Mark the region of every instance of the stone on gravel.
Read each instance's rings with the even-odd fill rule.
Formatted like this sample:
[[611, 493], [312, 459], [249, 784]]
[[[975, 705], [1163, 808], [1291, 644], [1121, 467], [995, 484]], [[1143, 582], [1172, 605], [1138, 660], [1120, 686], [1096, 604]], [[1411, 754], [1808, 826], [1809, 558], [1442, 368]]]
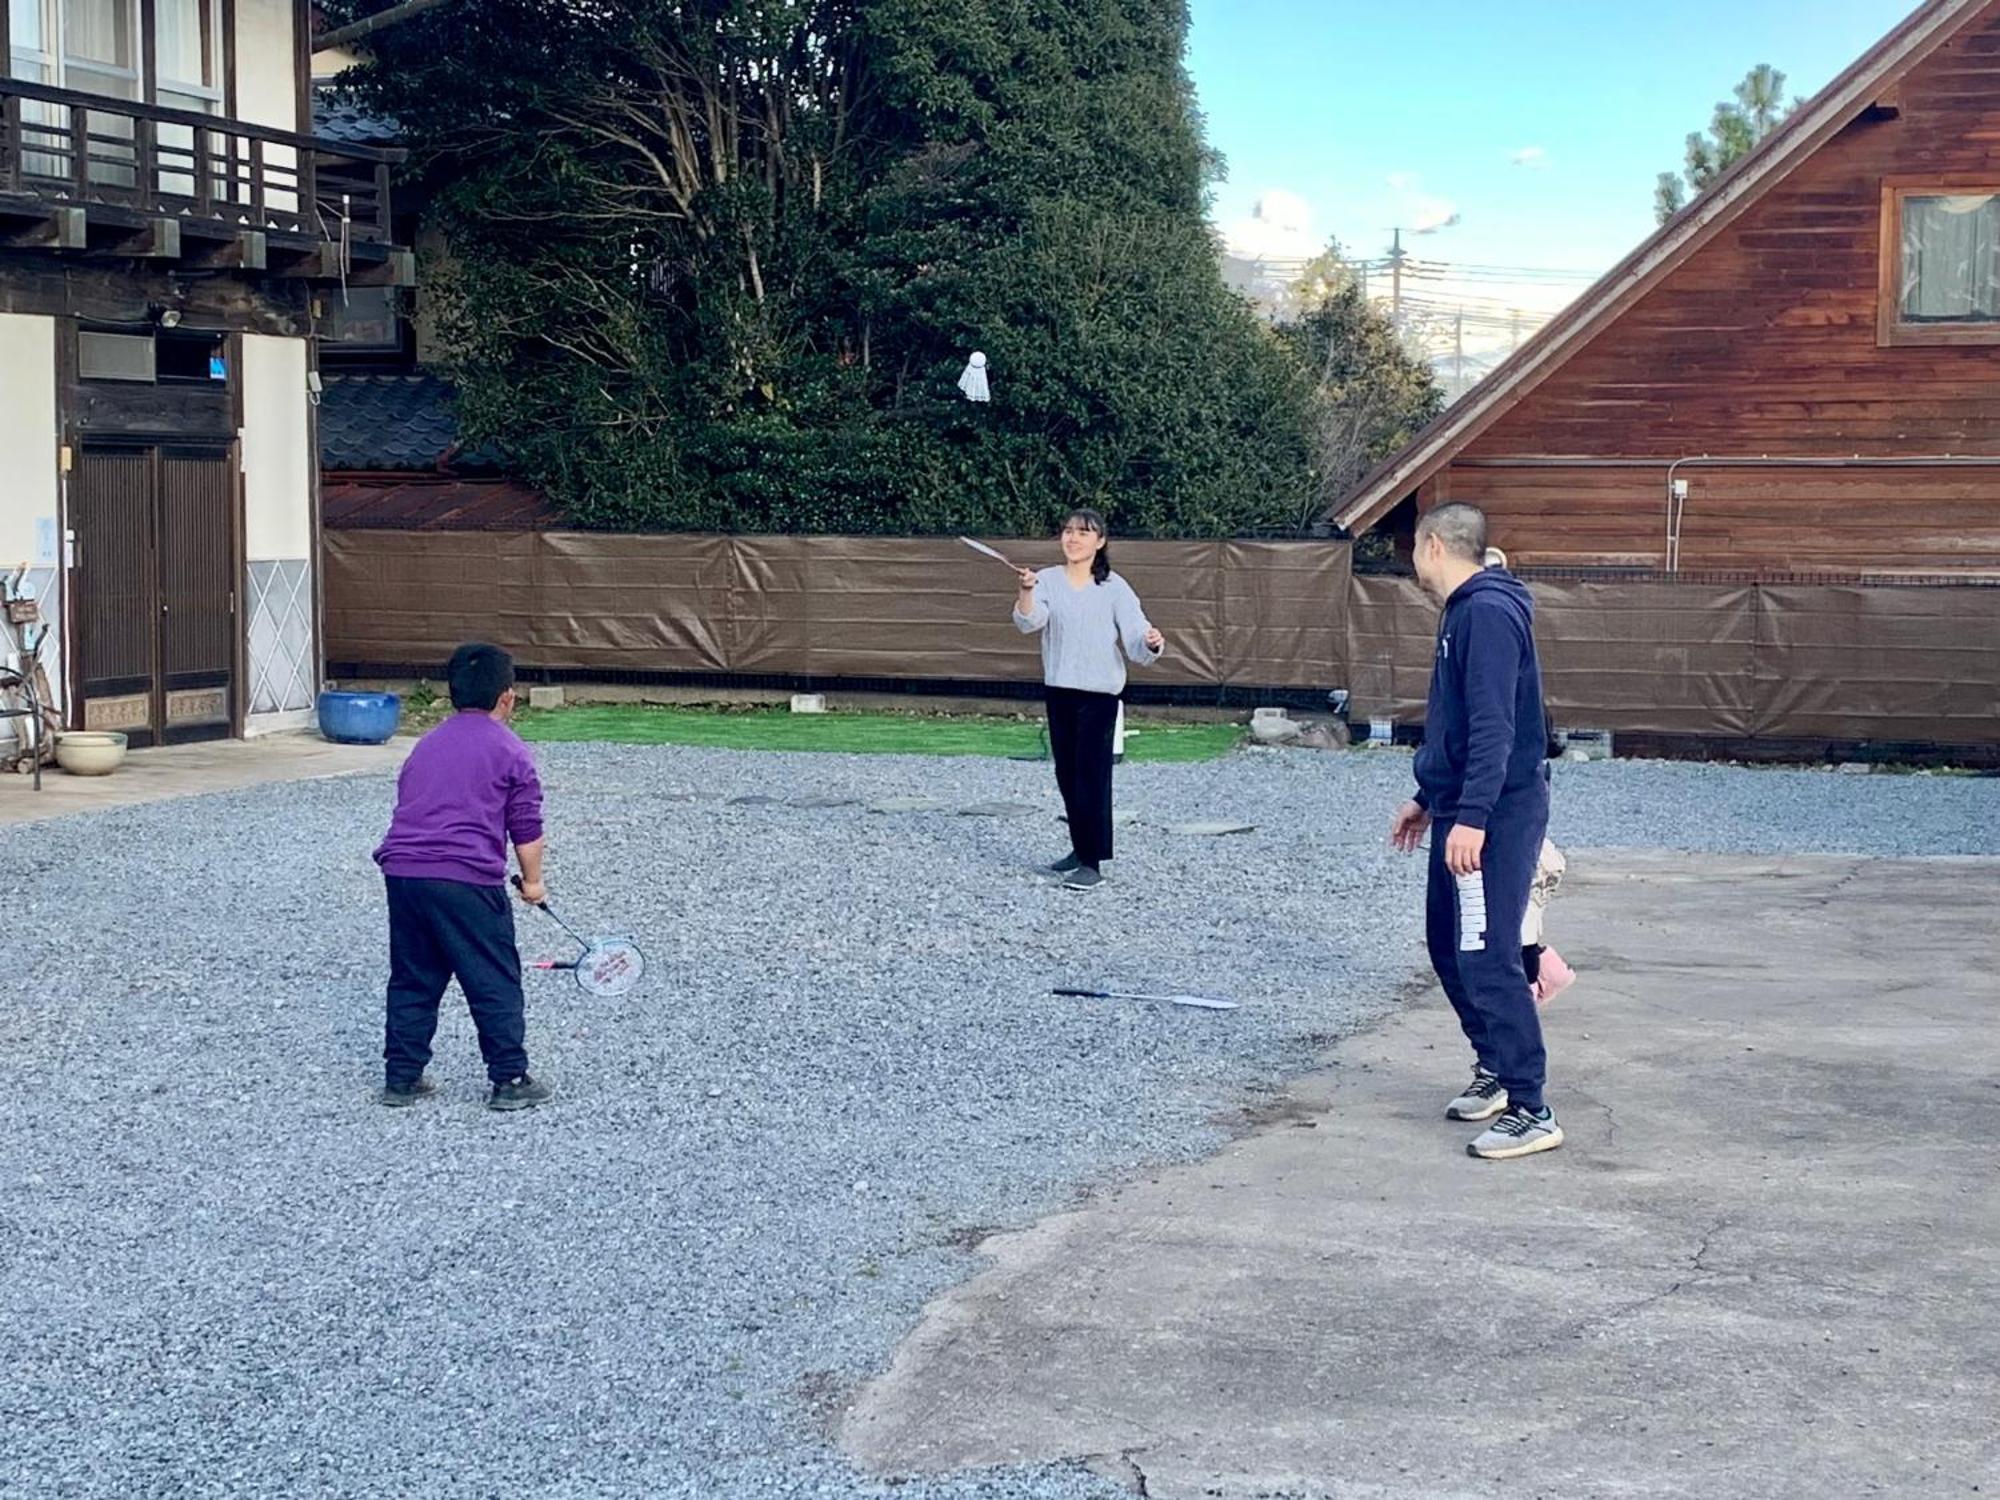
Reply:
[[921, 796], [892, 796], [873, 801], [868, 804], [868, 812], [877, 814], [926, 813], [947, 810], [948, 804], [941, 799]]

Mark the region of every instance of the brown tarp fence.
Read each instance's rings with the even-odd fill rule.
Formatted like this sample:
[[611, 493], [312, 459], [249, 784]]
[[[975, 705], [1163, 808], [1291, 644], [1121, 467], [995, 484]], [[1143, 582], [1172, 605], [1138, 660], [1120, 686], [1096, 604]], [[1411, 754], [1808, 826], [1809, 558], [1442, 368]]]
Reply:
[[[433, 672], [460, 640], [489, 639], [512, 651], [525, 668], [576, 673], [1015, 684], [1038, 678], [1037, 646], [1007, 619], [1013, 584], [1001, 566], [947, 539], [687, 536], [356, 530], [325, 534], [328, 657], [338, 670]], [[2000, 743], [2000, 587], [1630, 580], [1533, 583], [1550, 706], [1558, 725], [1676, 737], [1959, 745]], [[1348, 687], [1354, 719], [1422, 720], [1437, 612], [1411, 579], [1352, 575], [1350, 548], [1339, 542], [1118, 542], [1113, 557], [1173, 646], [1165, 661], [1133, 679], [1149, 686], [1316, 694]], [[1048, 541], [995, 543], [1024, 562], [1047, 561]]]

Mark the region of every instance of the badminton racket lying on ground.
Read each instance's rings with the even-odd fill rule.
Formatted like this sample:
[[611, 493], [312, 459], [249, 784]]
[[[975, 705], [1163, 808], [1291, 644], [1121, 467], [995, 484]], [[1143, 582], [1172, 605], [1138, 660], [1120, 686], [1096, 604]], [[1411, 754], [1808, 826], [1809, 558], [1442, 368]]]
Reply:
[[[526, 966], [543, 970], [572, 972], [577, 986], [587, 994], [598, 998], [616, 998], [629, 992], [643, 979], [645, 964], [643, 953], [628, 937], [602, 936], [586, 939], [558, 915], [545, 900], [532, 904], [558, 924], [582, 949], [576, 960], [538, 960]], [[511, 881], [518, 891], [521, 887], [521, 878], [515, 875]]]
[[1000, 561], [1018, 573], [1021, 569], [1004, 555], [996, 550], [969, 537], [959, 536], [959, 540], [972, 549]]
[[1051, 991], [1055, 996], [1155, 1002], [1212, 1010], [1224, 1011], [1239, 1008], [1236, 1001], [1186, 994], [1163, 994], [1128, 992], [1118, 992], [1073, 988], [1057, 988]]

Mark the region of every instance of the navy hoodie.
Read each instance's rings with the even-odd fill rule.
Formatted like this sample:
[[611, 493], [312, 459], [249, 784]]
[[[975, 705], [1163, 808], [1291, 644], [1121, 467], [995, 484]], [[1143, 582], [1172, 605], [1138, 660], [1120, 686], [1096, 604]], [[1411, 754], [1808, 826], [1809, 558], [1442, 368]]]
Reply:
[[1483, 570], [1455, 589], [1444, 605], [1429, 693], [1424, 740], [1415, 760], [1419, 804], [1436, 818], [1484, 830], [1497, 801], [1544, 779], [1547, 742], [1541, 676], [1532, 633], [1533, 607], [1530, 591], [1510, 573], [1498, 567]]

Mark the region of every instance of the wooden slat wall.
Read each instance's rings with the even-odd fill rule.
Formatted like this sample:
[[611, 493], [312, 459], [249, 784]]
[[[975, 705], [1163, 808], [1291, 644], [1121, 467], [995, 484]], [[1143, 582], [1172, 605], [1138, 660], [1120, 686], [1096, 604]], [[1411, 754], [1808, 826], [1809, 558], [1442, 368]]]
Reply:
[[[1511, 556], [1544, 563], [1659, 561], [1664, 527], [1665, 471], [1497, 471], [1477, 464], [1492, 457], [1567, 456], [1672, 458], [1694, 454], [1827, 456], [2000, 455], [2000, 345], [1878, 347], [1877, 314], [1883, 178], [1989, 173], [2000, 186], [2000, 24], [1993, 11], [1902, 82], [1899, 117], [1854, 123], [1489, 428], [1442, 477], [1446, 496], [1488, 505]], [[2000, 567], [2000, 472], [1794, 469], [1735, 474], [1694, 471], [1682, 566], [1871, 568]]]
[[[1752, 569], [1852, 572], [1952, 570], [2000, 566], [2000, 468], [1736, 468], [1695, 465], [1677, 471], [1690, 487], [1681, 515], [1681, 567], [1686, 571]], [[1460, 463], [1448, 474], [1448, 498], [1480, 504], [1490, 515], [1493, 540], [1517, 567], [1555, 567], [1579, 565], [1660, 566], [1667, 523], [1667, 464], [1637, 469], [1569, 466], [1495, 468]]]

